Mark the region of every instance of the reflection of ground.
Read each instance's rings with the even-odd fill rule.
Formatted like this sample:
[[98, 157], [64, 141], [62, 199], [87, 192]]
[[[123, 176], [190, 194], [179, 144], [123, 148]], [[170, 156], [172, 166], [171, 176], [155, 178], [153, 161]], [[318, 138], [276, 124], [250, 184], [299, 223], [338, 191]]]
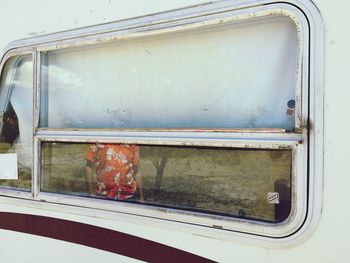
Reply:
[[[243, 211], [246, 216], [269, 221], [274, 220], [274, 205], [268, 204], [266, 200], [267, 192], [274, 192], [274, 182], [279, 179], [290, 180], [291, 166], [291, 153], [287, 151], [274, 152], [264, 151], [212, 149], [206, 149], [142, 146], [141, 153], [141, 163], [144, 176], [143, 178], [146, 202], [161, 205], [188, 209], [192, 208], [231, 215], [237, 215]], [[78, 144], [55, 144], [43, 146], [44, 157], [42, 164], [42, 184], [45, 191], [85, 195], [85, 179], [83, 170], [85, 163], [86, 145]], [[168, 157], [165, 165], [160, 189], [156, 189], [156, 170], [155, 161], [160, 159], [164, 156]]]
[[[218, 149], [178, 149], [174, 148], [166, 153], [169, 157], [164, 170], [164, 176], [162, 184], [162, 188], [158, 195], [152, 195], [152, 181], [154, 181], [155, 173], [151, 172], [144, 179], [146, 185], [151, 185], [151, 187], [145, 191], [150, 193], [148, 200], [157, 203], [162, 199], [161, 203], [173, 206], [193, 207], [219, 213], [224, 213], [232, 215], [238, 215], [240, 210], [247, 216], [259, 219], [270, 220], [274, 219], [274, 206], [266, 202], [266, 198], [267, 192], [274, 192], [274, 182], [279, 179], [290, 180], [290, 170], [291, 154], [286, 151], [281, 151], [277, 157], [272, 157], [269, 151], [232, 150]], [[151, 171], [152, 167], [149, 160], [142, 158], [143, 169], [146, 171]], [[153, 151], [149, 148], [143, 148], [144, 156]], [[164, 148], [157, 151], [164, 152]]]

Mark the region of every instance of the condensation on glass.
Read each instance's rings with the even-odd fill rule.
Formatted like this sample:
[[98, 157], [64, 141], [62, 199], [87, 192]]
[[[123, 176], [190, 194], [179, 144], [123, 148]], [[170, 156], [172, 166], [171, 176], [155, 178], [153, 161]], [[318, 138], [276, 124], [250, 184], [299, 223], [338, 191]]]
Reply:
[[[234, 148], [185, 147], [140, 145], [140, 168], [142, 172], [142, 187], [145, 205], [171, 208], [204, 213], [274, 222], [284, 221], [289, 216], [291, 205], [291, 194], [290, 190], [292, 167], [292, 150], [269, 150], [265, 149], [253, 150]], [[47, 192], [81, 196], [89, 196], [86, 181], [87, 154], [92, 144], [76, 143], [60, 143], [42, 142], [41, 179], [41, 191]], [[131, 202], [139, 202], [139, 190], [130, 198]], [[116, 179], [117, 170], [109, 174], [110, 178], [104, 179], [111, 182]], [[111, 199], [102, 192], [95, 194], [95, 198]], [[94, 184], [99, 180], [95, 176]], [[95, 144], [99, 147], [104, 147], [100, 144]], [[110, 202], [119, 202], [117, 199]]]
[[41, 105], [40, 126], [53, 128], [279, 128], [290, 130], [295, 127], [295, 101], [298, 51], [296, 26], [288, 17], [272, 17], [248, 23], [222, 25], [198, 30], [132, 40], [114, 42], [110, 44], [77, 48], [69, 48], [42, 53]]
[[18, 180], [0, 180], [0, 186], [8, 188], [13, 188], [19, 190], [25, 190], [27, 191], [31, 189], [32, 165], [32, 148], [33, 98], [33, 64], [31, 55], [26, 55], [10, 58], [3, 67], [0, 91], [0, 123], [1, 121], [0, 155], [7, 153], [15, 153], [17, 156]]

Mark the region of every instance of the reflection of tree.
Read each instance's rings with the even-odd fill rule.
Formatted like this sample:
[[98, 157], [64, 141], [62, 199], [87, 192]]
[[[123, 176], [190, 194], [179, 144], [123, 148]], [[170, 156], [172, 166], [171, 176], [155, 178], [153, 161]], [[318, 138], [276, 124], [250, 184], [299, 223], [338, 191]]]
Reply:
[[168, 157], [171, 151], [171, 148], [161, 147], [147, 147], [149, 151], [152, 163], [156, 169], [155, 186], [155, 193], [158, 195], [161, 189], [162, 181], [164, 175], [164, 171], [166, 164], [168, 160]]
[[164, 169], [168, 159], [168, 157], [167, 155], [163, 155], [161, 159], [155, 160], [153, 158], [152, 162], [156, 169], [155, 189], [155, 191], [156, 195], [157, 194], [160, 192], [162, 180], [163, 179]]
[[[170, 155], [178, 164], [178, 170], [181, 173], [185, 173], [184, 169], [190, 170], [192, 166], [197, 167], [197, 164], [191, 161], [193, 158], [198, 160], [199, 159], [207, 165], [203, 166], [207, 169], [213, 168], [214, 169], [216, 165], [221, 166], [227, 166], [238, 165], [240, 161], [240, 151], [233, 151], [229, 149], [225, 149], [191, 148], [178, 147], [146, 146], [142, 146], [142, 156], [147, 156], [155, 168], [155, 179], [153, 187], [154, 193], [158, 195], [162, 190], [162, 184], [164, 176], [165, 168], [168, 162]], [[180, 180], [175, 180], [178, 182], [171, 187], [177, 188]], [[197, 181], [197, 185], [202, 182]], [[198, 173], [200, 169], [198, 166]]]

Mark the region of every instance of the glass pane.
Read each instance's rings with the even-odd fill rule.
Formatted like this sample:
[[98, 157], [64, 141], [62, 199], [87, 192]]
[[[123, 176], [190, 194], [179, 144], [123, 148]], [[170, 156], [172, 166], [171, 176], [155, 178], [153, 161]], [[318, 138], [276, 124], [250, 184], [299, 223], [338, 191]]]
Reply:
[[290, 212], [290, 192], [292, 153], [290, 150], [250, 150], [227, 148], [207, 148], [106, 144], [42, 143], [42, 170], [41, 187], [43, 191], [98, 198], [112, 199], [116, 202], [121, 201], [140, 202], [150, 206], [157, 206], [215, 214], [274, 222], [280, 222], [287, 218]]
[[78, 48], [64, 49], [43, 54], [42, 69], [43, 73], [40, 127], [81, 128], [279, 128], [294, 129], [295, 77], [297, 73], [297, 35], [295, 26], [289, 19], [276, 17], [249, 23], [212, 27], [207, 29], [133, 40], [113, 42], [112, 44]]
[[22, 190], [30, 190], [31, 186], [32, 164], [32, 142], [33, 86], [33, 67], [31, 55], [25, 56], [15, 57], [6, 62], [2, 75], [0, 93], [0, 110], [1, 116], [0, 121], [1, 125], [0, 154], [0, 158], [5, 158], [4, 154], [15, 153], [17, 157], [18, 179], [12, 180], [0, 180], [0, 186]]

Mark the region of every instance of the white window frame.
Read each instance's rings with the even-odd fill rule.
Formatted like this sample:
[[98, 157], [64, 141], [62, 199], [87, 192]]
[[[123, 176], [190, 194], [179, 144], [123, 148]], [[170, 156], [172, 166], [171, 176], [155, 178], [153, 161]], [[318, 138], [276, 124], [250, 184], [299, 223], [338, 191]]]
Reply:
[[[289, 243], [297, 236], [314, 229], [320, 217], [322, 204], [323, 158], [323, 47], [324, 38], [322, 20], [316, 7], [310, 1], [290, 0], [282, 2], [243, 0], [241, 1], [224, 1], [197, 6], [126, 20], [16, 41], [10, 44], [3, 53], [0, 66], [1, 73], [6, 62], [10, 57], [33, 53], [34, 76], [33, 87], [34, 96], [33, 128], [33, 158], [32, 189], [31, 193], [0, 188], [0, 195], [25, 199], [29, 202], [46, 201], [42, 206], [54, 207], [62, 204], [103, 211], [110, 211], [137, 216], [141, 220], [148, 220], [154, 218], [163, 222], [177, 222], [181, 225], [199, 226], [203, 229], [220, 229], [220, 235], [230, 235], [234, 232], [247, 233], [251, 237], [267, 240], [285, 240]], [[234, 21], [245, 21], [274, 15], [285, 16], [291, 19], [297, 28], [299, 53], [297, 67], [295, 125], [295, 129], [291, 134], [279, 129], [242, 129], [208, 130], [198, 133], [193, 130], [183, 130], [159, 129], [155, 130], [137, 129], [65, 129], [39, 128], [41, 62], [41, 52], [72, 47], [77, 47], [120, 40], [146, 37], [227, 23]], [[120, 203], [116, 204], [109, 201], [40, 192], [40, 142], [101, 142], [160, 145], [177, 145], [263, 149], [291, 149], [293, 154], [292, 169], [292, 207], [290, 217], [281, 223], [268, 223], [243, 219], [210, 215], [173, 209], [153, 208], [141, 205]], [[65, 211], [70, 211], [69, 206], [65, 206]]]

